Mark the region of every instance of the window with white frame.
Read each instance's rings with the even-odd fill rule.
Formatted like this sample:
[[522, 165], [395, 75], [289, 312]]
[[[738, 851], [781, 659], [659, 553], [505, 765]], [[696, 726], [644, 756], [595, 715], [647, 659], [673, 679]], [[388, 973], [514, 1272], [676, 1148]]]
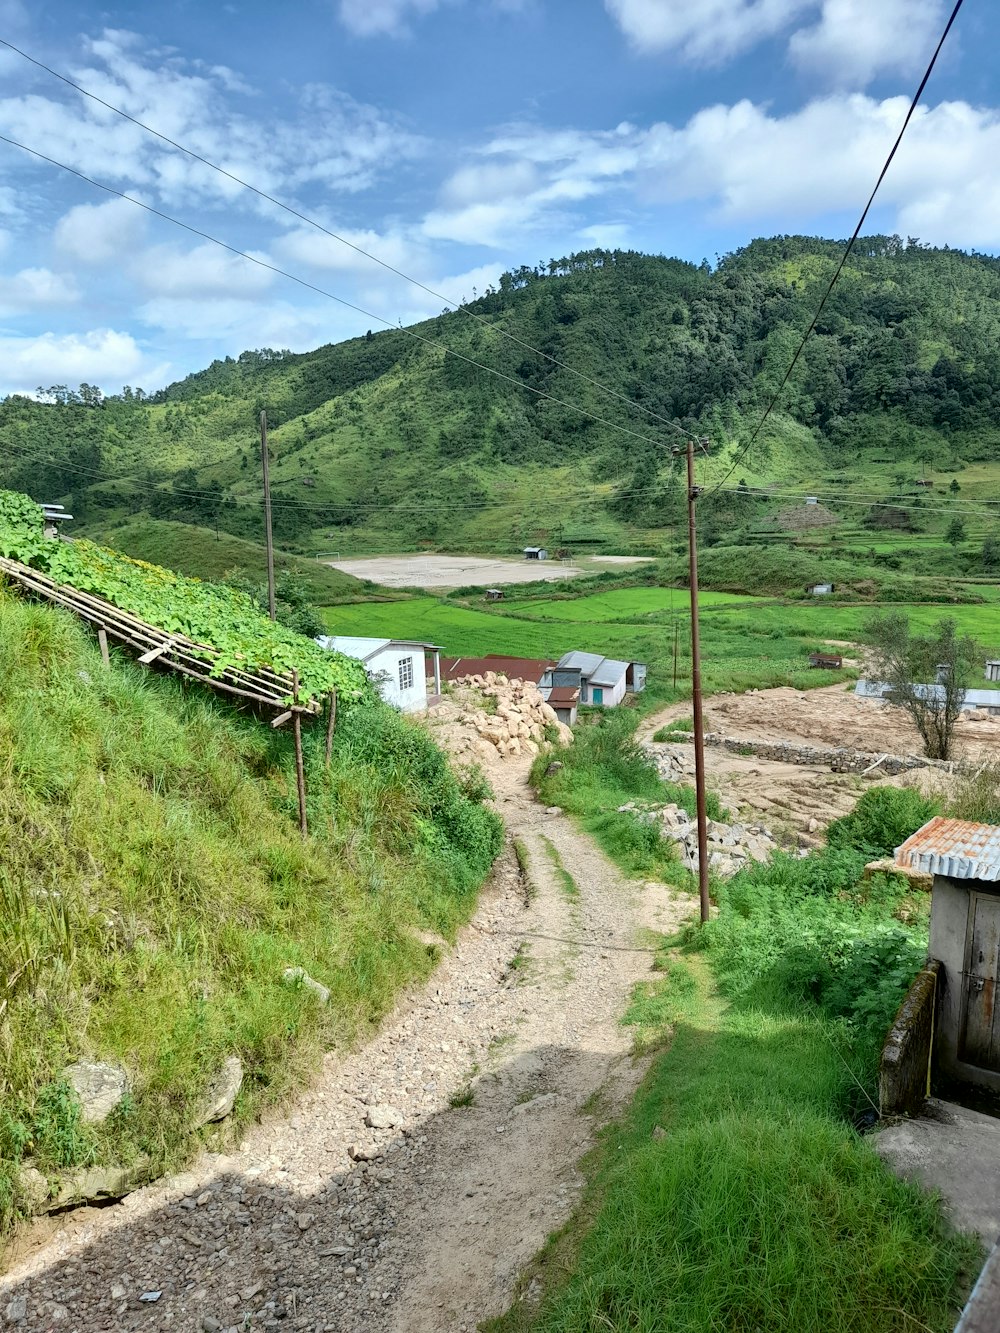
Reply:
[[413, 687], [414, 681], [413, 656], [399, 659], [398, 667], [399, 687], [402, 692]]

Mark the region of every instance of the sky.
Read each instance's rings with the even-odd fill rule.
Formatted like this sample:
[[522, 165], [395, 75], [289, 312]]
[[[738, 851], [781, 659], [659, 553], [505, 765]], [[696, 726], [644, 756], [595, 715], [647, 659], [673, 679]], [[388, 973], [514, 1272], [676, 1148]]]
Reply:
[[[0, 133], [63, 167], [0, 141], [0, 394], [85, 381], [116, 393], [126, 384], [152, 391], [220, 357], [263, 346], [301, 351], [389, 325], [410, 323], [485, 290], [505, 270], [601, 245], [711, 261], [762, 234], [805, 233], [844, 238], [852, 230], [950, 10], [952, 0], [300, 0], [293, 4], [126, 0], [102, 4], [0, 0], [0, 37], [110, 103], [434, 290], [430, 294], [139, 128], [0, 46]], [[1000, 99], [994, 54], [1000, 42], [1000, 5], [967, 0], [866, 228], [989, 253], [1000, 249]], [[145, 210], [67, 172], [65, 166], [147, 206]], [[228, 252], [199, 232], [255, 257], [259, 264]], [[302, 283], [363, 308], [361, 314]]]

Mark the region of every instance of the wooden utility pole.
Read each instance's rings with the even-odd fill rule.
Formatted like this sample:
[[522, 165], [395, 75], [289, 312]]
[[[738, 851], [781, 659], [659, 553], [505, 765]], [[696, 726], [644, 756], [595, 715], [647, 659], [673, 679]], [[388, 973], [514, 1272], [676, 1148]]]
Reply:
[[298, 708], [299, 681], [297, 671], [293, 671], [293, 701], [294, 709], [292, 718], [300, 830], [302, 837], [306, 838], [308, 834], [304, 764], [301, 730], [301, 714]]
[[275, 584], [269, 470], [266, 410], [261, 410], [260, 417], [261, 455], [263, 482], [266, 538], [269, 616], [273, 622], [276, 618]]
[[[694, 439], [689, 437], [685, 447], [687, 476], [689, 545], [689, 570], [691, 617], [692, 692], [696, 781], [696, 803], [700, 916], [702, 923], [708, 922], [710, 912], [708, 851], [703, 718], [700, 661], [696, 516], [695, 503], [701, 489], [694, 484]], [[701, 447], [707, 449], [707, 441], [700, 441]]]

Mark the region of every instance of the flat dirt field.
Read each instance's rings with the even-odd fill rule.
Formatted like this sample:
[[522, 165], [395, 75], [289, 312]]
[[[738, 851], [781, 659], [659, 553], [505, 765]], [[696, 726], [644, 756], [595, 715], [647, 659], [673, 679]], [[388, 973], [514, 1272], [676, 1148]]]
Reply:
[[325, 562], [332, 567], [361, 579], [367, 579], [386, 587], [455, 588], [469, 585], [492, 586], [540, 581], [555, 581], [580, 574], [582, 570], [577, 566], [559, 561], [504, 560], [470, 556], [448, 556], [433, 554], [411, 554], [395, 556], [363, 557]]

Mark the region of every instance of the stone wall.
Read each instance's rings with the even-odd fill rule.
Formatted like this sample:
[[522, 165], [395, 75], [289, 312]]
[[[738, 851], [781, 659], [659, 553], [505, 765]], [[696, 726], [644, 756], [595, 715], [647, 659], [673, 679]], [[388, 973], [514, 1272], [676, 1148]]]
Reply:
[[783, 742], [766, 742], [728, 737], [713, 733], [705, 733], [705, 743], [736, 753], [784, 763], [814, 766], [827, 766], [835, 772], [863, 773], [870, 769], [874, 773], [892, 775], [922, 767], [940, 767], [951, 770], [962, 766], [911, 755], [901, 756], [864, 752], [848, 749], [794, 744]]
[[884, 1044], [880, 1063], [879, 1082], [880, 1111], [883, 1116], [916, 1114], [928, 1095], [928, 1075], [933, 1038], [936, 990], [941, 964], [932, 959], [915, 979], [902, 1003]]

